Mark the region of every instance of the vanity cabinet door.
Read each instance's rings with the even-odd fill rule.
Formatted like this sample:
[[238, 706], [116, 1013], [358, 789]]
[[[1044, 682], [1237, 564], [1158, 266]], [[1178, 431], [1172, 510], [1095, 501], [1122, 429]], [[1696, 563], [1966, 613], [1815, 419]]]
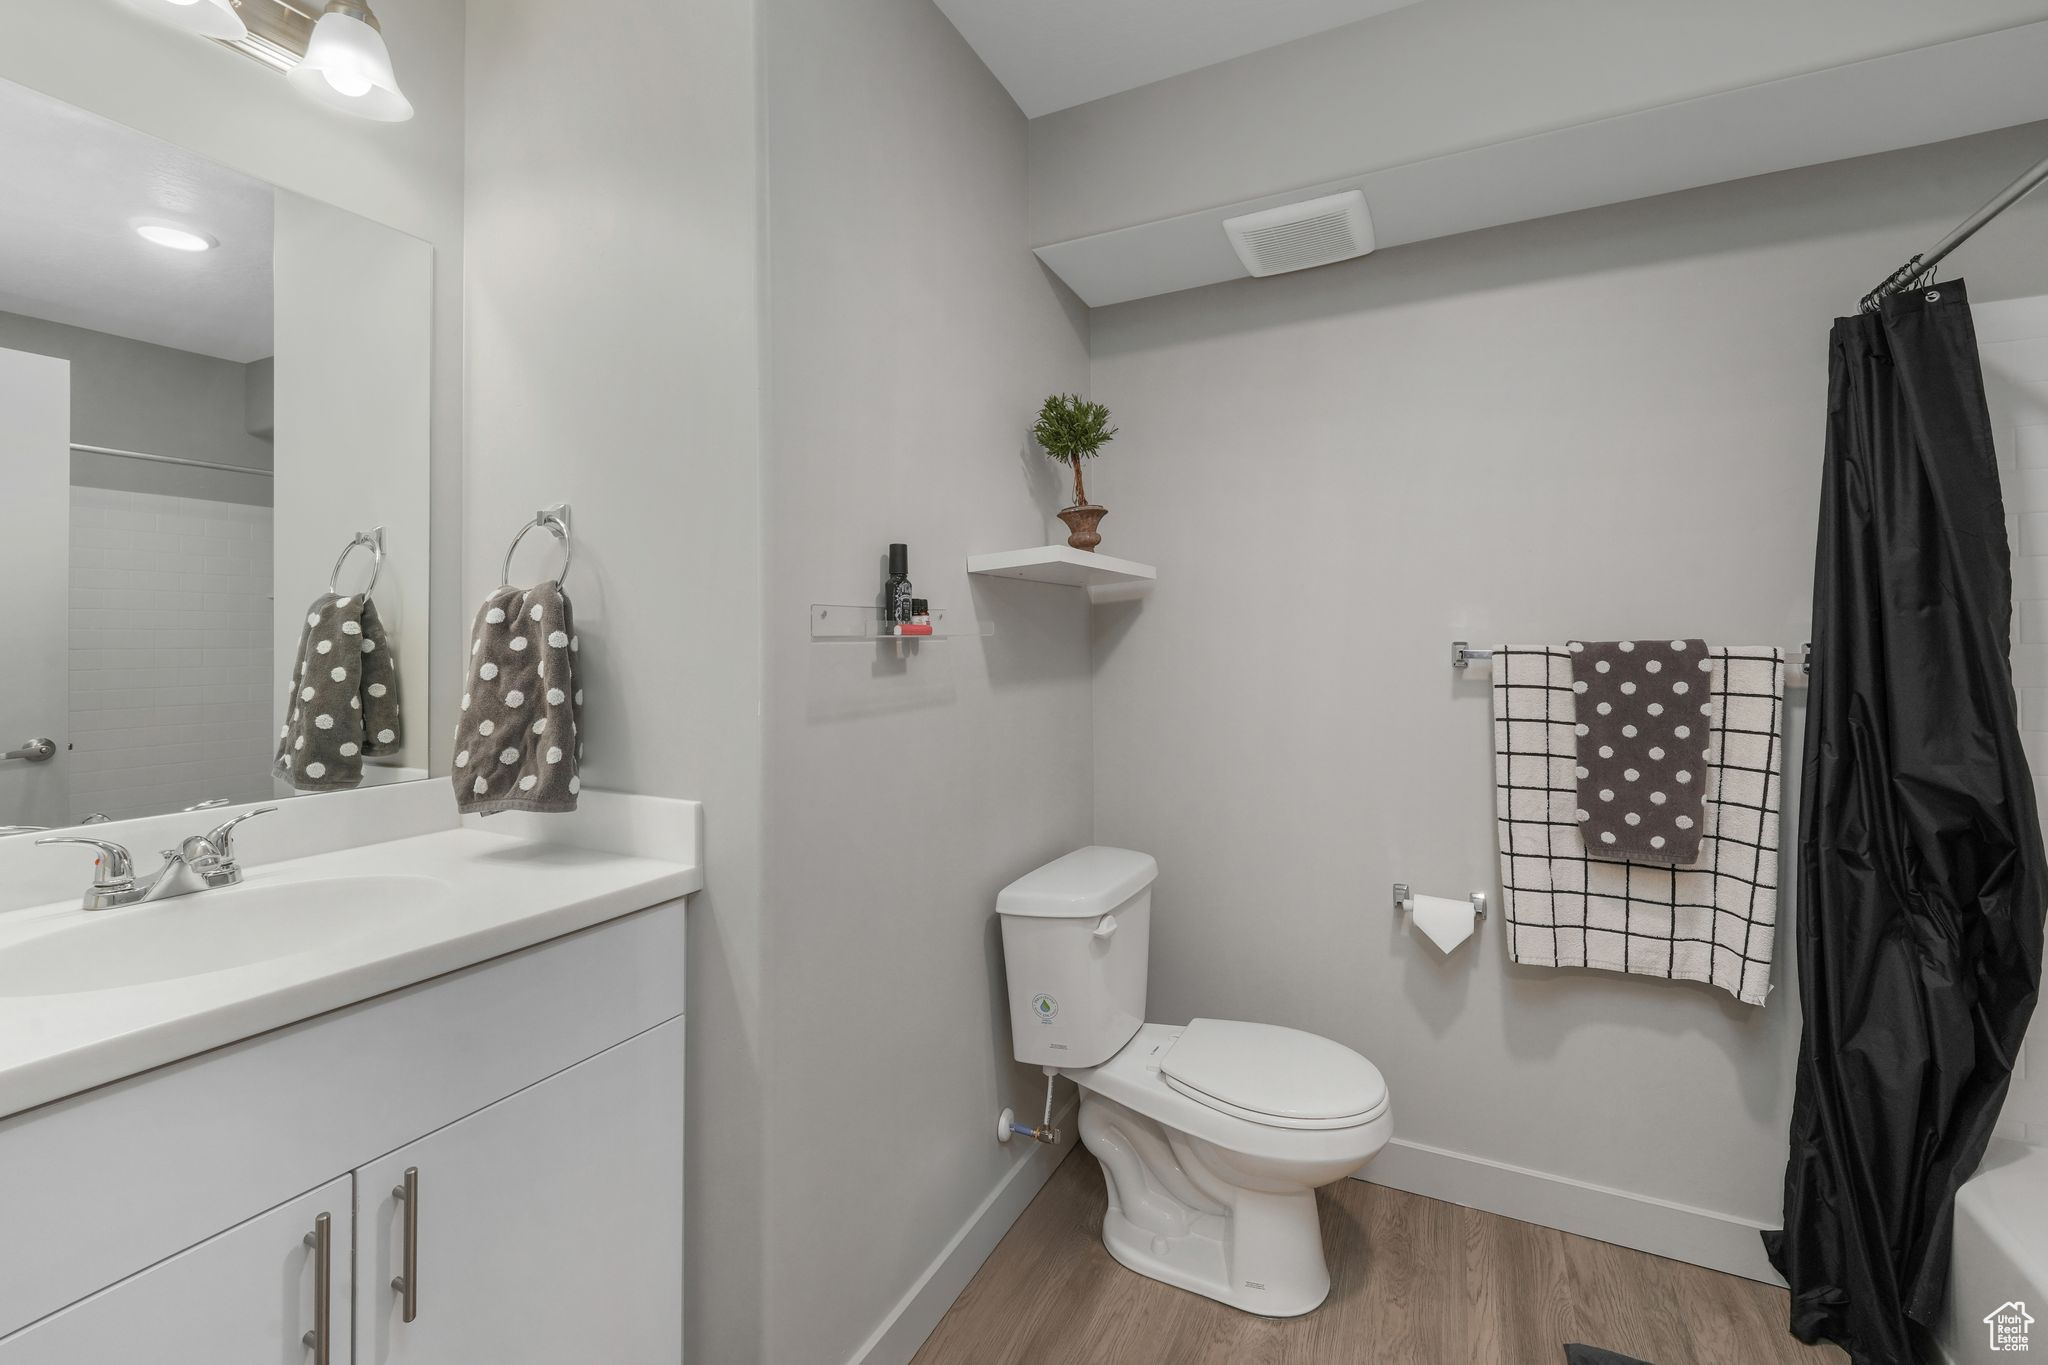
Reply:
[[[151, 1365], [313, 1365], [322, 1358], [338, 1365], [350, 1361], [353, 1182], [346, 1177], [237, 1226], [0, 1339], [0, 1365], [119, 1365], [123, 1362], [147, 1362]], [[324, 1357], [303, 1341], [319, 1320], [321, 1287], [316, 1281], [316, 1249], [305, 1244], [323, 1214], [328, 1217], [329, 1277], [324, 1289], [330, 1335]]]
[[[358, 1336], [361, 1365], [441, 1365], [472, 1361], [503, 1365], [559, 1365], [572, 1360], [621, 1365], [676, 1365], [682, 1358], [683, 1021], [678, 1017], [358, 1170], [360, 1205]], [[416, 1228], [412, 1259], [417, 1315], [404, 1321], [405, 1297], [391, 1282], [406, 1275], [408, 1201], [398, 1194], [414, 1170]]]

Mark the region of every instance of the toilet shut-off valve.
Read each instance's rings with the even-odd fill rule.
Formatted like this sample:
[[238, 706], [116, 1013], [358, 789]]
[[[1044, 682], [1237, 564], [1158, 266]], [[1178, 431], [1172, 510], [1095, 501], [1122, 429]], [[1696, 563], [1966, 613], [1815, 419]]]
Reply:
[[1061, 1139], [1061, 1132], [1051, 1124], [1054, 1082], [1057, 1074], [1054, 1068], [1046, 1067], [1047, 1086], [1042, 1123], [1035, 1127], [1017, 1122], [1013, 1108], [1005, 1107], [998, 1118], [997, 1135], [999, 1142], [1008, 1143], [1013, 1135], [1028, 1137], [1042, 1144], [1057, 1145]]

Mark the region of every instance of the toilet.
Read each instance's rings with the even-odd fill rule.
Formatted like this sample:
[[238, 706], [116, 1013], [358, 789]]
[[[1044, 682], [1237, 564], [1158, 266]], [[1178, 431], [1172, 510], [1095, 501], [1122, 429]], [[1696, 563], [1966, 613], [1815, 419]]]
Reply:
[[1016, 1058], [1073, 1079], [1081, 1091], [1080, 1136], [1103, 1169], [1109, 1197], [1102, 1238], [1112, 1257], [1133, 1271], [1252, 1313], [1275, 1317], [1303, 1315], [1321, 1305], [1331, 1285], [1312, 1191], [1360, 1170], [1391, 1137], [1391, 1110], [1385, 1081], [1369, 1060], [1336, 1042], [1307, 1032], [1261, 1023], [1199, 1018], [1183, 1026], [1145, 1022], [1151, 895], [1158, 864], [1145, 853], [1096, 845], [1075, 851], [1018, 879], [998, 894]]

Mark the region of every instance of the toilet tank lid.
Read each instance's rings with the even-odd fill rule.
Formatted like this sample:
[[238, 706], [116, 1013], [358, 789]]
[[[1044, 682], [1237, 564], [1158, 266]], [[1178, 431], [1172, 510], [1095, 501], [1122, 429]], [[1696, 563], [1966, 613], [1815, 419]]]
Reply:
[[1090, 846], [1076, 850], [1017, 879], [999, 893], [996, 904], [999, 914], [1043, 918], [1092, 918], [1107, 913], [1152, 884], [1157, 875], [1157, 863], [1150, 854], [1104, 846]]

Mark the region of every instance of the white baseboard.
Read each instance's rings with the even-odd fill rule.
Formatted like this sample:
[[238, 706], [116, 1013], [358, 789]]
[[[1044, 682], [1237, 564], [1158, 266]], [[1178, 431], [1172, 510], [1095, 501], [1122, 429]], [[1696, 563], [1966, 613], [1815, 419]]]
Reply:
[[906, 1365], [977, 1271], [1078, 1140], [1078, 1127], [1073, 1121], [1079, 1096], [1074, 1097], [1055, 1116], [1055, 1125], [1067, 1136], [1058, 1147], [1028, 1141], [1014, 1164], [862, 1346], [848, 1360], [847, 1365]]
[[1777, 1285], [1785, 1284], [1766, 1258], [1759, 1236], [1764, 1226], [1749, 1220], [1396, 1138], [1354, 1178]]

